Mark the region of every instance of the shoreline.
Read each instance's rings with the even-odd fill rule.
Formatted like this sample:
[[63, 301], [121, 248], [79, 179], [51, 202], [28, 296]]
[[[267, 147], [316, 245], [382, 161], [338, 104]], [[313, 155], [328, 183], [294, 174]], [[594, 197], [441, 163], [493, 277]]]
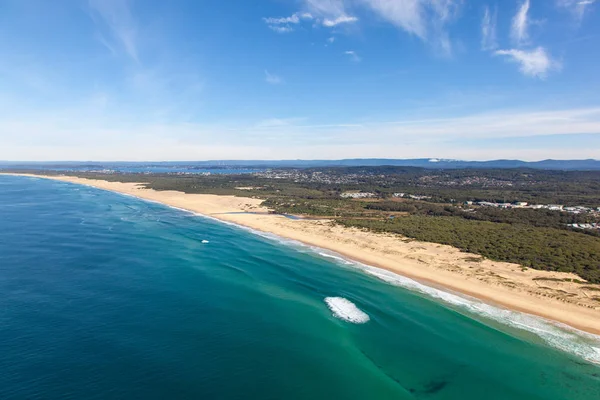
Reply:
[[[543, 318], [549, 322], [557, 322], [587, 333], [600, 335], [600, 301], [595, 300], [585, 293], [576, 299], [560, 294], [573, 292], [581, 284], [560, 281], [556, 279], [582, 279], [574, 274], [532, 270], [524, 270], [518, 265], [481, 259], [472, 261], [480, 256], [463, 252], [449, 246], [417, 241], [390, 234], [374, 233], [333, 225], [328, 220], [292, 219], [276, 214], [267, 214], [267, 209], [261, 206], [261, 199], [203, 194], [189, 194], [173, 191], [157, 191], [140, 187], [144, 183], [128, 183], [93, 180], [68, 176], [51, 176], [28, 174], [0, 173], [4, 175], [32, 177], [74, 183], [128, 195], [144, 200], [148, 200], [261, 232], [296, 241], [308, 246], [330, 251], [354, 262], [388, 271], [438, 290], [465, 295], [491, 305]], [[600, 291], [600, 285], [586, 285], [597, 287]]]

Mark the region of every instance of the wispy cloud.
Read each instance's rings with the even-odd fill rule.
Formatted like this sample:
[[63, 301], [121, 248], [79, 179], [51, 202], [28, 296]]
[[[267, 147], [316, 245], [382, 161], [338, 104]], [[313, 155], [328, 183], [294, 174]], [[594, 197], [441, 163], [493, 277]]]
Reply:
[[552, 60], [543, 47], [537, 47], [536, 49], [528, 51], [518, 49], [498, 50], [493, 54], [508, 57], [509, 61], [514, 62], [519, 64], [520, 70], [524, 75], [544, 79], [549, 71], [558, 67], [559, 67], [559, 64]]
[[362, 59], [354, 50], [348, 50], [350, 51], [345, 51], [344, 54], [350, 57], [351, 61], [355, 62], [359, 62], [363, 60]]
[[511, 36], [513, 40], [517, 45], [521, 45], [526, 43], [529, 37], [528, 31], [529, 23], [529, 19], [528, 14], [530, 7], [530, 0], [524, 0], [519, 7], [512, 21], [511, 32]]
[[269, 28], [278, 33], [286, 33], [294, 31], [293, 25], [299, 25], [302, 20], [307, 20], [309, 21], [313, 19], [313, 16], [309, 13], [295, 13], [288, 17], [274, 17], [262, 18]]
[[277, 33], [289, 33], [295, 31], [293, 30], [295, 29], [290, 26], [267, 25], [272, 30]]
[[265, 81], [270, 84], [273, 85], [279, 85], [285, 82], [283, 80], [280, 76], [273, 74], [269, 73], [269, 71], [265, 70]]
[[300, 24], [303, 20], [308, 21], [314, 21], [317, 25], [321, 25], [325, 27], [332, 28], [342, 24], [347, 24], [359, 21], [357, 17], [347, 15], [343, 10], [343, 3], [339, 2], [342, 7], [338, 7], [337, 1], [319, 1], [307, 0], [308, 7], [312, 12], [298, 12], [293, 14], [289, 17], [273, 17], [263, 18], [268, 27], [273, 30], [281, 33], [290, 32], [294, 30], [293, 26]]
[[425, 17], [425, 12], [423, 8], [425, 2], [418, 0], [403, 0], [399, 1], [391, 0], [358, 0], [373, 10], [381, 17], [409, 33], [424, 39], [427, 37], [427, 29]]
[[336, 18], [343, 15], [347, 15], [346, 10], [345, 4], [344, 0], [304, 0], [305, 5], [308, 10], [313, 13], [321, 17], [330, 18]]
[[291, 24], [297, 24], [301, 21], [297, 13], [289, 17], [281, 17], [277, 18], [273, 17], [267, 18], [263, 18], [264, 22], [270, 25]]
[[355, 0], [359, 3], [369, 8], [385, 20], [406, 32], [415, 35], [424, 40], [431, 43], [445, 55], [450, 55], [452, 51], [452, 44], [447, 29], [446, 25], [453, 20], [458, 14], [463, 4], [463, 0]]
[[572, 13], [578, 22], [582, 21], [586, 13], [597, 0], [555, 0], [558, 7], [565, 9]]
[[451, 55], [453, 47], [447, 27], [458, 15], [463, 5], [465, 0], [301, 0], [304, 6], [305, 14], [296, 13], [289, 17], [271, 18], [264, 18], [264, 20], [271, 29], [277, 32], [284, 33], [294, 31], [294, 26], [300, 23], [303, 15], [309, 15], [315, 26], [323, 26], [329, 28], [333, 28], [343, 24], [353, 24], [358, 22], [359, 18], [348, 10], [355, 12], [362, 8], [371, 12], [409, 34], [414, 35], [429, 43], [443, 55]]
[[118, 49], [125, 52], [129, 57], [137, 62], [139, 56], [137, 42], [137, 27], [131, 11], [131, 1], [127, 0], [89, 0], [90, 14], [101, 31], [105, 31], [111, 39], [107, 39], [103, 33], [99, 32], [98, 37], [101, 43], [108, 48], [111, 53], [116, 53]]
[[353, 23], [358, 21], [358, 18], [351, 16], [342, 15], [334, 19], [324, 19], [322, 23], [324, 26], [329, 27], [334, 27], [341, 24]]
[[482, 22], [482, 39], [481, 46], [483, 50], [493, 50], [498, 47], [497, 38], [497, 15], [498, 11], [496, 7], [492, 13], [487, 5], [484, 10], [484, 14]]
[[[529, 27], [531, 23], [529, 18], [530, 0], [523, 0], [519, 5], [516, 13], [512, 19], [510, 34], [511, 38], [516, 48], [496, 50], [491, 54], [503, 57], [509, 61], [518, 65], [521, 73], [526, 76], [542, 79], [545, 79], [550, 71], [554, 70], [558, 70], [562, 67], [560, 63], [552, 59], [546, 49], [542, 46], [532, 47], [529, 38]], [[493, 50], [497, 48], [496, 31], [497, 8], [492, 15], [489, 8], [486, 6], [482, 26], [482, 50]]]

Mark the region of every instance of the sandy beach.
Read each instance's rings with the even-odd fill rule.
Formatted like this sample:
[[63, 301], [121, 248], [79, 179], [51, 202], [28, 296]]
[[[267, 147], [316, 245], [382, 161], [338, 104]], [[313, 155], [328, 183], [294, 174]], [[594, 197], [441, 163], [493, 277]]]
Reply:
[[93, 180], [67, 176], [37, 176], [43, 178], [59, 180], [135, 196], [198, 213], [336, 252], [350, 259], [391, 271], [429, 285], [469, 295], [493, 304], [554, 320], [591, 333], [600, 334], [600, 285], [583, 284], [565, 281], [565, 279], [582, 279], [574, 274], [541, 271], [523, 268], [515, 264], [485, 260], [480, 257], [448, 246], [411, 240], [397, 235], [375, 233], [337, 226], [326, 220], [293, 220], [282, 216], [265, 214], [269, 210], [261, 206], [262, 199], [227, 196], [193, 194], [171, 191], [157, 191], [143, 188], [143, 183], [124, 183]]

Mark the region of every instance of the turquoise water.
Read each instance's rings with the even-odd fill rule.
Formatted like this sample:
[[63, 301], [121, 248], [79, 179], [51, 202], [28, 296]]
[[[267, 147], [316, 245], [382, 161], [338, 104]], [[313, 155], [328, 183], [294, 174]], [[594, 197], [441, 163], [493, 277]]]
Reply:
[[[380, 272], [321, 255], [308, 248], [255, 235], [245, 230], [148, 202], [73, 184], [28, 178], [0, 177], [0, 399], [247, 399], [600, 399], [600, 368], [584, 359], [596, 357], [590, 338], [579, 339], [565, 331], [483, 305], [467, 300], [463, 303], [447, 296], [390, 275], [373, 276]], [[331, 297], [346, 298], [369, 317], [356, 324], [335, 316], [324, 300]], [[339, 316], [352, 316], [351, 311], [345, 308]], [[514, 326], [498, 322], [506, 317]], [[412, 291], [397, 285], [412, 286]]]

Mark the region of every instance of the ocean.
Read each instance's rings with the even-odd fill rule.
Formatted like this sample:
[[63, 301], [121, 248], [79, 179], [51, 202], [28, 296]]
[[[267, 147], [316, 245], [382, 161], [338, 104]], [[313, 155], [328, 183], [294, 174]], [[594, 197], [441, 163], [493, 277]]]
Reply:
[[68, 183], [31, 178], [0, 176], [0, 399], [514, 399], [600, 399], [600, 355], [595, 338], [573, 332], [542, 321], [417, 284], [405, 278], [348, 261], [330, 253], [135, 198]]

